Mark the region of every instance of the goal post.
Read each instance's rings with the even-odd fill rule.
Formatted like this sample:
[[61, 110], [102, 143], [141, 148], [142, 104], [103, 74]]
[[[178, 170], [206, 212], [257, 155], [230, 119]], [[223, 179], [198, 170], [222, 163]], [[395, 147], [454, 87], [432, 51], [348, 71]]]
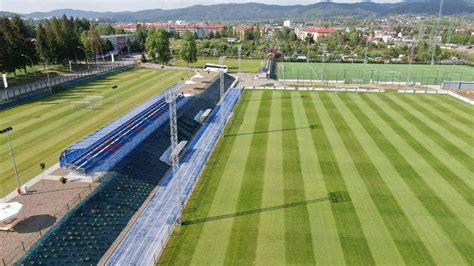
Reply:
[[93, 109], [93, 107], [91, 102], [89, 101], [71, 101], [71, 110], [84, 109], [89, 109], [91, 112]]
[[105, 103], [105, 97], [103, 96], [98, 96], [94, 95], [90, 96], [87, 96], [85, 100], [91, 103], [93, 109], [95, 109], [99, 107], [104, 105]]

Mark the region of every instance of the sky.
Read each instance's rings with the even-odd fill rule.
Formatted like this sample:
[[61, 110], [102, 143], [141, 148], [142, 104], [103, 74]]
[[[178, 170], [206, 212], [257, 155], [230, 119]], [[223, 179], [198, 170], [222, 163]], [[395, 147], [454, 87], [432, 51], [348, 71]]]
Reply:
[[[0, 11], [8, 11], [18, 13], [29, 13], [37, 11], [50, 11], [56, 9], [62, 9], [67, 8], [91, 11], [134, 11], [146, 9], [157, 9], [155, 8], [168, 9], [180, 8], [199, 4], [203, 4], [207, 5], [221, 3], [239, 3], [254, 2], [270, 4], [288, 5], [293, 4], [311, 4], [320, 1], [318, 0], [232, 0], [0, 0]], [[353, 2], [360, 2], [360, 0], [334, 0], [334, 2], [346, 3]], [[374, 2], [384, 3], [401, 1], [399, 0], [374, 0]]]

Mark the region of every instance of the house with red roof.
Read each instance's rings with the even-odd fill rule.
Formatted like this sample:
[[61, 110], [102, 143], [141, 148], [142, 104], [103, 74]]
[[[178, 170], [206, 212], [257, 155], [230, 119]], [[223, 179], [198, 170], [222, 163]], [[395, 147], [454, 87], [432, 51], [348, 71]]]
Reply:
[[298, 28], [296, 29], [296, 33], [299, 39], [303, 40], [307, 40], [307, 37], [312, 37], [315, 42], [318, 41], [319, 38], [324, 37], [332, 33], [336, 32], [336, 28], [330, 28], [310, 27], [301, 27], [303, 28]]

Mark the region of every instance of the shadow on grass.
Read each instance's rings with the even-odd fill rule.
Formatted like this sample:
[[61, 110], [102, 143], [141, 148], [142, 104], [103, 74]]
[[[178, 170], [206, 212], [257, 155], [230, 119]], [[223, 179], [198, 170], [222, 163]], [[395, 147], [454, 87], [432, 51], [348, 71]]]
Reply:
[[306, 205], [320, 202], [329, 201], [330, 197], [321, 198], [310, 200], [291, 203], [280, 205], [264, 208], [255, 209], [251, 210], [234, 213], [222, 215], [215, 216], [192, 220], [183, 221], [182, 226], [204, 223], [212, 221], [220, 220], [238, 217], [250, 215], [264, 212], [268, 212], [283, 209], [297, 207]]
[[232, 134], [227, 134], [223, 136], [226, 137], [232, 137], [248, 135], [262, 134], [266, 134], [275, 132], [279, 132], [292, 131], [307, 129], [315, 129], [319, 127], [316, 125], [311, 125], [306, 127], [287, 128], [270, 130], [261, 131], [249, 132], [240, 133]]

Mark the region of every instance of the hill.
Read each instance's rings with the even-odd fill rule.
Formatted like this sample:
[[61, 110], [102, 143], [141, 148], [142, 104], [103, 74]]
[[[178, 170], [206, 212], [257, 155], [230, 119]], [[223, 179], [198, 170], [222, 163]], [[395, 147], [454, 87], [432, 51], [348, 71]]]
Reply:
[[[270, 20], [281, 19], [286, 17], [297, 18], [317, 18], [324, 19], [336, 17], [345, 17], [349, 16], [357, 18], [366, 18], [391, 15], [412, 14], [423, 14], [434, 15], [438, 13], [439, 7], [439, 0], [434, 0], [428, 3], [412, 2], [407, 2], [391, 4], [371, 3], [318, 3], [307, 5], [290, 5], [286, 6], [255, 3], [234, 4], [196, 5], [189, 7], [169, 10], [159, 9], [152, 9], [133, 12], [100, 12], [69, 9], [61, 9], [48, 12], [37, 12], [21, 15], [27, 18], [37, 19], [54, 16], [61, 16], [64, 14], [68, 16], [79, 17], [90, 19], [105, 19], [124, 22], [131, 22], [140, 21], [144, 22], [151, 21], [185, 20], [192, 21], [233, 21], [256, 20]], [[447, 15], [466, 14], [470, 14], [474, 13], [474, 5], [471, 0], [467, 1], [461, 0], [451, 0], [444, 3], [443, 14]]]

